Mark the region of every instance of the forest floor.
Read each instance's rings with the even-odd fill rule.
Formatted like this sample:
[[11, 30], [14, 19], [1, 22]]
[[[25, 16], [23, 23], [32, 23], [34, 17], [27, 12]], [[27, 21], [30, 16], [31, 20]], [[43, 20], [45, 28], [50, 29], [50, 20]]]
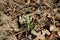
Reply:
[[0, 40], [60, 40], [60, 0], [0, 0]]

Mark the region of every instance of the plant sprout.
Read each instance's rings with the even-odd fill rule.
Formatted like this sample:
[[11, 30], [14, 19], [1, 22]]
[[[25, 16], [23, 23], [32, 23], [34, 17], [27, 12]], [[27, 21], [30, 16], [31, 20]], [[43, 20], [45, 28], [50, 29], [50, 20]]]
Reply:
[[[35, 25], [34, 24], [34, 20], [33, 22], [32, 17], [27, 16], [29, 15], [25, 15], [23, 16], [24, 20], [22, 28], [22, 30], [25, 30], [29, 32], [29, 31], [33, 29]], [[31, 21], [32, 21], [32, 22], [31, 23]]]

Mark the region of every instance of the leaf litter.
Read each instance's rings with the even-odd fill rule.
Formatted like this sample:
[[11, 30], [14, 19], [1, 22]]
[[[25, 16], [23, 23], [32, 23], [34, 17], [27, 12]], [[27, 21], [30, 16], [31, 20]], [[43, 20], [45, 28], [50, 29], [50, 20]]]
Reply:
[[0, 40], [59, 40], [60, 38], [60, 0], [0, 0]]

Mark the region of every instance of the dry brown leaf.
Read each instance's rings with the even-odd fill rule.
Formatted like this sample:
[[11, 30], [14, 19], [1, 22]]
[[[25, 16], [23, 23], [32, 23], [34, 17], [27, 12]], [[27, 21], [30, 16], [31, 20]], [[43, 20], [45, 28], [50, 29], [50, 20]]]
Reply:
[[40, 40], [45, 40], [45, 36], [40, 33], [42, 32], [38, 32], [38, 33], [33, 30], [32, 29], [31, 33], [37, 36], [35, 39], [32, 40], [37, 40], [42, 39]]
[[60, 31], [58, 31], [58, 35], [60, 36]]
[[45, 34], [50, 35], [50, 32], [46, 29], [47, 30], [42, 30], [43, 35], [45, 36]]
[[50, 31], [58, 31], [58, 28], [56, 26], [52, 25], [50, 25]]

